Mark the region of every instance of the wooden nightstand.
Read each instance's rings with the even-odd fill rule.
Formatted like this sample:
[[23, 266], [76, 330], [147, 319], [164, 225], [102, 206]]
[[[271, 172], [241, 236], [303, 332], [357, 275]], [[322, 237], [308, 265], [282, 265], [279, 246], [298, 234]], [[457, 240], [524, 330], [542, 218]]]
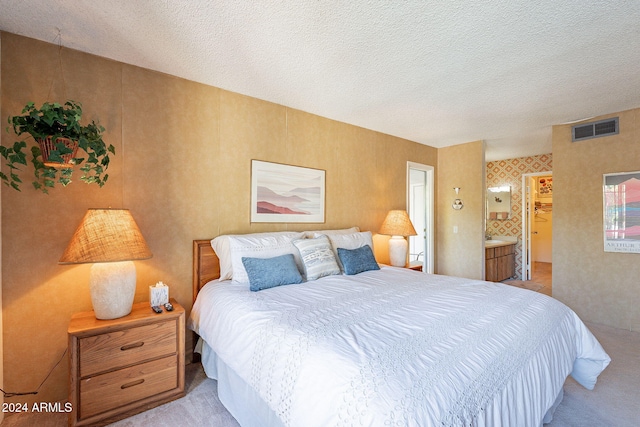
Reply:
[[73, 406], [68, 423], [73, 426], [96, 426], [108, 424], [183, 396], [185, 384], [185, 310], [172, 298], [174, 310], [160, 314], [153, 312], [148, 302], [134, 304], [131, 314], [121, 318], [110, 320], [97, 320], [92, 312], [78, 313], [72, 316], [68, 330], [70, 362], [70, 386], [69, 399]]
[[406, 268], [410, 268], [409, 269], [422, 272], [423, 265], [422, 262], [418, 261], [412, 261], [414, 262], [410, 262]]

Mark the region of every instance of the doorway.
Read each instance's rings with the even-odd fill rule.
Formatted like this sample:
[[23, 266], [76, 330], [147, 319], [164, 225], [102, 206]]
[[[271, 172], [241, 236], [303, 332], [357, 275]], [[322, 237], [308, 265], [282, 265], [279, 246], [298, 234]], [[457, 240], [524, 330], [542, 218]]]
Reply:
[[407, 212], [418, 235], [409, 237], [409, 264], [422, 264], [422, 271], [429, 273], [434, 273], [434, 167], [412, 162], [407, 162]]
[[551, 286], [553, 210], [553, 176], [551, 171], [526, 174], [522, 175], [522, 194], [526, 196], [522, 198], [523, 223], [522, 228], [522, 280], [541, 280]]

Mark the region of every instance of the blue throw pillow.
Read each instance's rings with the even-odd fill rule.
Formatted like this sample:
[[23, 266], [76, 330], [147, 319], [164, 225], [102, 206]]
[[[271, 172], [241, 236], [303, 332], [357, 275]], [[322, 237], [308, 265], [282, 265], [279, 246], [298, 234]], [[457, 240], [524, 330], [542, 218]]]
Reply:
[[343, 248], [337, 248], [338, 255], [343, 266], [345, 274], [352, 275], [371, 270], [378, 270], [380, 269], [376, 261], [370, 246], [369, 245], [365, 245], [359, 248], [351, 250]]
[[249, 278], [250, 286], [250, 291], [257, 291], [283, 285], [302, 283], [303, 279], [297, 267], [293, 254], [287, 254], [271, 258], [260, 258], [242, 257], [242, 262]]

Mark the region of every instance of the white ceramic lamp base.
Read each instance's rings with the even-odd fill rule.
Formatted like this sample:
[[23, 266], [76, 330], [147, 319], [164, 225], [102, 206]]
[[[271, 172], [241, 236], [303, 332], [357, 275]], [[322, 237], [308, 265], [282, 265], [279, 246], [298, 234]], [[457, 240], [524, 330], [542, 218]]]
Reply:
[[390, 262], [392, 266], [400, 267], [404, 267], [406, 265], [406, 261], [408, 246], [408, 244], [405, 238], [401, 236], [392, 236], [389, 242], [389, 252]]
[[133, 261], [125, 261], [121, 262], [96, 263], [91, 267], [90, 274], [90, 288], [91, 298], [95, 315], [97, 319], [113, 319], [125, 316], [131, 312], [136, 288], [136, 270]]

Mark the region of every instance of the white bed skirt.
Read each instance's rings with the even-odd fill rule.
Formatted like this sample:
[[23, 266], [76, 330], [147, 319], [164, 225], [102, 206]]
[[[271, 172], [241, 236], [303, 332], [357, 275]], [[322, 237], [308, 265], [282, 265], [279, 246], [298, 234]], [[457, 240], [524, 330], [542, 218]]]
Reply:
[[[238, 422], [243, 427], [284, 427], [281, 421], [261, 398], [255, 390], [251, 387], [220, 359], [205, 341], [199, 338], [194, 351], [201, 354], [201, 362], [208, 378], [217, 380], [218, 397], [221, 402]], [[563, 399], [563, 391], [562, 387], [552, 407], [548, 410], [543, 419], [543, 424], [549, 424], [553, 418], [553, 414]]]
[[207, 377], [218, 380], [218, 396], [220, 401], [229, 411], [242, 427], [284, 427], [280, 420], [264, 401], [259, 397], [258, 393], [243, 380], [217, 356], [215, 352], [200, 338], [194, 351], [201, 354], [201, 361]]

